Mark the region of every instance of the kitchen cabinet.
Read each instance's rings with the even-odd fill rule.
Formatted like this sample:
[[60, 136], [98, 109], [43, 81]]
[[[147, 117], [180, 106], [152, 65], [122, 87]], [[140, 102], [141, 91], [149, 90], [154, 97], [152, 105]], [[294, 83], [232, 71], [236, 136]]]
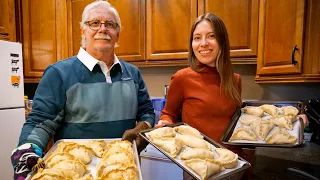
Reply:
[[49, 0], [43, 1], [25, 0], [21, 0], [22, 18], [21, 22], [22, 32], [23, 57], [24, 59], [24, 70], [25, 82], [38, 82], [42, 75], [46, 67], [58, 60], [68, 57], [67, 26], [65, 19], [67, 19], [66, 14], [66, 5], [63, 1]]
[[211, 12], [215, 14], [222, 19], [227, 29], [230, 43], [231, 55], [232, 60], [234, 64], [255, 64], [257, 56], [258, 48], [258, 33], [259, 11], [259, 0], [239, 0], [235, 1], [217, 0], [212, 0], [208, 1], [204, 0], [199, 0], [198, 3], [199, 10], [199, 14]]
[[262, 0], [260, 3], [259, 39], [258, 43], [259, 45], [258, 51], [257, 74], [255, 79], [257, 83], [276, 83], [299, 82], [320, 82], [320, 76], [319, 72], [320, 68], [320, 54], [318, 50], [320, 49], [320, 23], [317, 19], [320, 15], [320, 13], [315, 9], [320, 8], [320, 2], [316, 0], [305, 1], [303, 0], [284, 0], [280, 1], [274, 0]]
[[1, 0], [0, 3], [0, 40], [12, 41], [15, 42], [16, 40], [16, 31], [15, 12], [15, 1], [13, 0]]

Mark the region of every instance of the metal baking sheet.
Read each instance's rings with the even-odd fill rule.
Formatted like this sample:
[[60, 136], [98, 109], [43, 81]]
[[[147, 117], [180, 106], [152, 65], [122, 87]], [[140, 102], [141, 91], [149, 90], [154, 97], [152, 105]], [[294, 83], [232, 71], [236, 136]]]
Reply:
[[[49, 157], [52, 152], [53, 154], [56, 149], [59, 142], [74, 142], [79, 144], [83, 144], [86, 142], [93, 140], [104, 140], [106, 143], [107, 144], [113, 141], [117, 140], [121, 140], [121, 138], [113, 138], [111, 139], [64, 139], [58, 140], [46, 154], [43, 158], [45, 160]], [[96, 178], [96, 173], [97, 169], [96, 168], [101, 158], [94, 156], [93, 155], [91, 163], [87, 164], [87, 168], [92, 175], [95, 180]], [[136, 143], [137, 142], [133, 141], [132, 146], [135, 156], [135, 164], [136, 162], [138, 172], [139, 180], [142, 180], [142, 176], [140, 167], [140, 163], [137, 148]], [[31, 178], [34, 174], [32, 171], [25, 180], [30, 180]], [[86, 176], [88, 173], [85, 174], [85, 175]]]
[[[302, 119], [300, 119], [294, 123], [300, 123], [298, 128], [299, 132], [298, 142], [295, 144], [275, 144], [259, 143], [239, 142], [230, 142], [228, 141], [233, 133], [238, 122], [239, 118], [241, 115], [241, 108], [238, 108], [234, 114], [232, 118], [232, 120], [229, 126], [224, 134], [221, 138], [221, 142], [224, 144], [229, 145], [235, 145], [259, 147], [295, 147], [300, 145], [304, 143], [303, 137], [304, 129], [303, 123]], [[298, 115], [299, 114], [303, 113], [303, 103], [299, 101], [247, 101], [243, 102], [242, 107], [249, 106], [260, 106], [264, 104], [270, 104], [274, 105], [278, 107], [287, 106], [292, 106], [296, 107], [299, 111]]]
[[[174, 158], [170, 156], [170, 154], [160, 148], [156, 145], [150, 140], [148, 138], [145, 133], [147, 133], [155, 129], [154, 127], [153, 129], [151, 129], [145, 130], [140, 132], [140, 135], [152, 145], [176, 164], [189, 174], [196, 179], [201, 180], [200, 176], [194, 172], [194, 171], [185, 165], [184, 166], [183, 160], [179, 160], [180, 153]], [[222, 179], [233, 175], [237, 173], [239, 173], [243, 171], [251, 166], [251, 164], [242, 158], [240, 157], [238, 158], [239, 162], [237, 167], [232, 169], [226, 169], [223, 171], [208, 178], [210, 180], [217, 179]], [[212, 145], [212, 149], [211, 149], [215, 155], [216, 158], [219, 155], [213, 150], [216, 148], [224, 148], [223, 146], [217, 143], [205, 135], [200, 132], [204, 139]], [[182, 122], [180, 123], [173, 124], [169, 125], [165, 125], [168, 127], [174, 127], [182, 125], [189, 125], [187, 124]], [[183, 150], [182, 148], [180, 152], [184, 151]]]

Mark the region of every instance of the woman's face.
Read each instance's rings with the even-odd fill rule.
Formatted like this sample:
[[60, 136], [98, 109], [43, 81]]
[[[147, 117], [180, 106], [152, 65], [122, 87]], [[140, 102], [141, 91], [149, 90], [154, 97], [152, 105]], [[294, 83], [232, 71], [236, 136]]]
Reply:
[[211, 23], [207, 20], [202, 20], [204, 21], [199, 22], [196, 27], [193, 33], [192, 48], [195, 55], [199, 62], [208, 66], [215, 67], [216, 65], [216, 60], [218, 55], [220, 51], [220, 48], [215, 36], [213, 27], [212, 27]]

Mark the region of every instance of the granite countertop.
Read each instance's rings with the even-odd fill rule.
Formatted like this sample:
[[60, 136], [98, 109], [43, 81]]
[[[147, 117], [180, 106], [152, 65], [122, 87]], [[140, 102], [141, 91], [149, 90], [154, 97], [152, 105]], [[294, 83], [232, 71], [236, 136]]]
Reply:
[[266, 156], [266, 157], [278, 159], [291, 161], [315, 165], [320, 165], [320, 145], [312, 142], [306, 142], [300, 146], [292, 148], [288, 148], [270, 147], [256, 147], [255, 156]]

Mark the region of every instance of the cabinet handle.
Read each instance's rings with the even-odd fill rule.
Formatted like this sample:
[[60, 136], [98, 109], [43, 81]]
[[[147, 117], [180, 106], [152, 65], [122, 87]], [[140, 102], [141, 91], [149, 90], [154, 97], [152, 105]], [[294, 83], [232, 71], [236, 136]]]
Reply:
[[292, 64], [295, 65], [297, 64], [297, 62], [294, 58], [295, 51], [300, 49], [296, 47], [298, 46], [296, 45], [295, 45], [292, 52]]
[[8, 36], [10, 34], [8, 33], [0, 33], [0, 35]]

